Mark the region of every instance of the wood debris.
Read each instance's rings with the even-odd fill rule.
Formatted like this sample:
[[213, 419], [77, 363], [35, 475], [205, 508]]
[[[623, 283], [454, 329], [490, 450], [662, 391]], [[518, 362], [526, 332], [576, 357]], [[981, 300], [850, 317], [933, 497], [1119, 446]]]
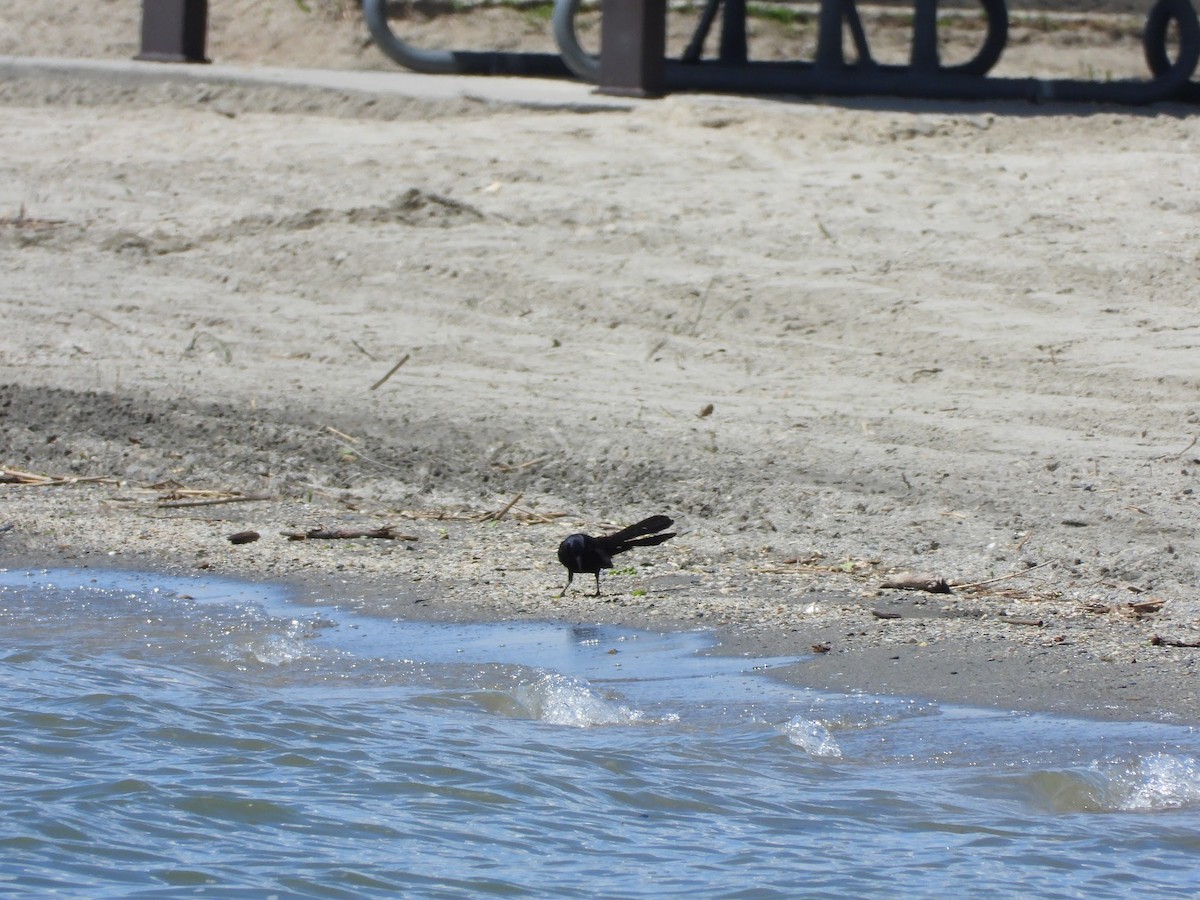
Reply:
[[481, 521], [499, 521], [504, 518], [523, 496], [523, 493], [519, 493], [510, 500], [510, 501], [497, 511], [487, 513], [483, 515]]
[[540, 457], [518, 464], [511, 464], [499, 462], [493, 462], [490, 464], [492, 469], [499, 472], [506, 473], [519, 472], [537, 465], [545, 461], [546, 457]]
[[234, 503], [271, 501], [272, 497], [268, 495], [245, 495], [234, 491], [178, 489], [158, 498], [156, 507], [166, 509], [175, 509], [211, 506]]
[[22, 203], [17, 214], [0, 216], [0, 227], [9, 227], [19, 229], [26, 229], [38, 231], [52, 229], [66, 224], [65, 220], [57, 219], [32, 217], [28, 215], [25, 205]]
[[371, 385], [370, 390], [373, 391], [377, 389], [387, 382], [410, 358], [410, 354], [405, 354], [389, 371], [373, 384]]
[[1045, 623], [1042, 619], [1033, 617], [1028, 617], [1004, 615], [999, 615], [998, 620], [1006, 624], [1034, 627], [1043, 627]]
[[1186, 641], [1160, 637], [1156, 634], [1150, 638], [1150, 644], [1156, 646], [1161, 646], [1183, 648], [1200, 648], [1200, 640], [1194, 641]]
[[14, 469], [0, 468], [0, 484], [39, 486], [59, 486], [89, 483], [107, 483], [112, 484], [119, 483], [119, 480], [110, 476], [50, 476]]
[[981, 588], [1003, 581], [1019, 577], [1051, 564], [1049, 562], [1045, 562], [1030, 566], [1028, 566], [1024, 569], [981, 581], [966, 583], [954, 583], [954, 587], [961, 591], [969, 591]]
[[1093, 614], [1121, 614], [1138, 618], [1158, 612], [1162, 609], [1165, 601], [1157, 599], [1147, 599], [1139, 601], [1132, 601], [1124, 604], [1114, 603], [1101, 603], [1097, 602], [1081, 604], [1082, 609]]
[[290, 541], [313, 540], [334, 540], [366, 538], [407, 541], [419, 541], [419, 536], [399, 533], [392, 524], [373, 529], [327, 529], [323, 527], [318, 527], [305, 532], [282, 532]]
[[[394, 515], [413, 520], [484, 522], [494, 520], [498, 514], [497, 510], [486, 511], [436, 509], [432, 510], [403, 510], [395, 511]], [[504, 516], [509, 519], [524, 524], [550, 524], [569, 515], [565, 512], [537, 512], [514, 505]]]
[[945, 578], [933, 574], [904, 572], [888, 577], [882, 582], [881, 587], [890, 589], [923, 591], [931, 593], [952, 593], [950, 586]]

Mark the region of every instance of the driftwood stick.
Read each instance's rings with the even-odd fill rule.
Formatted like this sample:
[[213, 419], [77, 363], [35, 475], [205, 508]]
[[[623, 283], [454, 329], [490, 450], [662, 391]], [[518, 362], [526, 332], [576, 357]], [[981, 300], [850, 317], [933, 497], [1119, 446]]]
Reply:
[[1161, 637], [1155, 633], [1150, 639], [1151, 645], [1184, 648], [1200, 648], [1200, 641], [1184, 641]]
[[112, 483], [119, 480], [110, 476], [49, 476], [12, 469], [0, 469], [0, 484], [5, 484], [29, 486], [59, 486], [89, 483]]
[[880, 587], [891, 589], [908, 590], [917, 590], [932, 593], [948, 593], [952, 592], [945, 578], [933, 574], [923, 573], [902, 573], [885, 578]]
[[370, 387], [372, 391], [376, 390], [389, 380], [410, 358], [410, 354], [405, 354], [387, 373]]
[[483, 520], [500, 521], [516, 504], [523, 496], [523, 493], [519, 493], [507, 503], [504, 507], [497, 511], [488, 513], [483, 516]]
[[419, 536], [397, 533], [393, 525], [387, 525], [374, 529], [328, 529], [321, 527], [315, 528], [305, 532], [283, 532], [289, 541], [311, 540], [332, 540], [366, 538], [370, 538], [390, 540], [413, 541], [419, 540]]
[[243, 496], [237, 496], [191, 500], [175, 500], [161, 501], [156, 505], [160, 508], [173, 509], [210, 506], [225, 504], [245, 502], [259, 502], [268, 501], [274, 498], [267, 495], [255, 495]]

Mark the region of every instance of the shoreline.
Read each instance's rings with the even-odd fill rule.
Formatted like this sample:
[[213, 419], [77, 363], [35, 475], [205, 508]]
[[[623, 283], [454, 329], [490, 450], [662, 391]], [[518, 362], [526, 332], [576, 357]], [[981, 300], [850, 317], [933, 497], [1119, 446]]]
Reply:
[[[382, 615], [592, 621], [655, 629], [711, 627], [731, 653], [816, 656], [785, 676], [819, 689], [885, 691], [950, 703], [1196, 723], [1200, 609], [1197, 305], [1194, 255], [1173, 236], [1191, 233], [1200, 196], [1193, 174], [1200, 119], [1161, 111], [1001, 111], [925, 104], [864, 109], [748, 99], [680, 96], [596, 114], [465, 99], [396, 101], [379, 117], [305, 84], [149, 92], [29, 77], [0, 97], [11, 125], [0, 138], [0, 256], [10, 277], [0, 344], [1, 469], [62, 477], [57, 485], [0, 484], [0, 553], [12, 558], [162, 567], [292, 583]], [[629, 558], [604, 601], [556, 596], [564, 577], [553, 551], [572, 530], [599, 533], [661, 511], [677, 519], [678, 538]], [[392, 524], [415, 541], [285, 541], [280, 532]], [[882, 587], [900, 573], [929, 573], [959, 587], [947, 595]], [[264, 539], [236, 547], [226, 537], [250, 528]]]
[[[130, 522], [96, 529], [97, 519], [82, 519], [70, 536], [72, 549], [51, 548], [20, 526], [0, 537], [4, 569], [96, 569], [203, 578], [214, 577], [284, 588], [294, 600], [316, 610], [328, 605], [391, 620], [466, 623], [540, 622], [613, 625], [656, 632], [704, 632], [714, 639], [710, 653], [755, 659], [795, 659], [762, 674], [793, 686], [823, 692], [895, 697], [953, 705], [1096, 720], [1147, 721], [1186, 726], [1200, 717], [1200, 697], [1191, 688], [1200, 651], [1129, 642], [1097, 658], [1095, 629], [1041, 627], [996, 623], [996, 613], [949, 611], [942, 604], [959, 600], [905, 592], [877, 592], [874, 599], [858, 591], [811, 584], [797, 595], [768, 604], [747, 595], [731, 610], [712, 612], [717, 595], [747, 575], [720, 566], [706, 577], [679, 572], [654, 574], [662, 565], [639, 566], [637, 574], [607, 578], [599, 601], [578, 590], [561, 601], [555, 597], [559, 573], [551, 534], [543, 529], [548, 557], [505, 580], [502, 590], [485, 578], [447, 579], [438, 574], [461, 564], [451, 552], [427, 558], [401, 576], [390, 575], [395, 547], [372, 553], [374, 541], [303, 542], [303, 552], [265, 531], [254, 555], [234, 547], [218, 559], [225, 533], [262, 522], [261, 517], [223, 519], [217, 536], [210, 521], [192, 531], [203, 548], [193, 561], [165, 548], [128, 554], [86, 542], [85, 531], [111, 535], [127, 528]], [[529, 527], [490, 528], [489, 540], [472, 539], [468, 532], [480, 526], [459, 525], [448, 540], [468, 542], [475, 562]], [[782, 622], [752, 620], [781, 609], [780, 602], [804, 610]], [[958, 628], [943, 634], [937, 622], [976, 623], [975, 633]], [[11, 521], [11, 513], [0, 494], [0, 520]], [[879, 618], [874, 613], [885, 610], [898, 618]], [[673, 603], [671, 595], [686, 594], [691, 598]], [[422, 532], [410, 522], [399, 530]], [[707, 604], [706, 614], [690, 611]]]

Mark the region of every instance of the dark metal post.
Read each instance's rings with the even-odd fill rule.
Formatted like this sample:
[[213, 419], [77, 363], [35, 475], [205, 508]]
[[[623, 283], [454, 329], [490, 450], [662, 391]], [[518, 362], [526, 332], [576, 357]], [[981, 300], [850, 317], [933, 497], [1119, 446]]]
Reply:
[[745, 0], [724, 0], [722, 27], [719, 50], [719, 57], [722, 62], [733, 64], [745, 64], [748, 60], [746, 21], [747, 10]]
[[844, 12], [842, 0], [822, 0], [819, 7], [818, 18], [818, 40], [814, 63], [818, 70], [827, 71], [840, 70], [845, 64], [843, 48], [843, 26]]
[[666, 0], [602, 0], [599, 93], [647, 97], [661, 96], [665, 91]]
[[913, 21], [913, 37], [911, 49], [910, 66], [913, 72], [935, 72], [939, 67], [938, 29], [937, 18], [937, 0], [916, 0]]
[[206, 63], [206, 37], [208, 0], [143, 0], [141, 51], [135, 58], [141, 60], [171, 62]]

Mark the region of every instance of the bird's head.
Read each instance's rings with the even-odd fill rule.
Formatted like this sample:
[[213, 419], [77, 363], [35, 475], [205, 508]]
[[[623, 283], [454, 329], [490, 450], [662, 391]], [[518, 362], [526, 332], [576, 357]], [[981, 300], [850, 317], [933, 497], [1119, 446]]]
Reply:
[[572, 534], [561, 542], [558, 549], [558, 559], [569, 571], [580, 572], [585, 564], [585, 556], [587, 536], [583, 534]]

